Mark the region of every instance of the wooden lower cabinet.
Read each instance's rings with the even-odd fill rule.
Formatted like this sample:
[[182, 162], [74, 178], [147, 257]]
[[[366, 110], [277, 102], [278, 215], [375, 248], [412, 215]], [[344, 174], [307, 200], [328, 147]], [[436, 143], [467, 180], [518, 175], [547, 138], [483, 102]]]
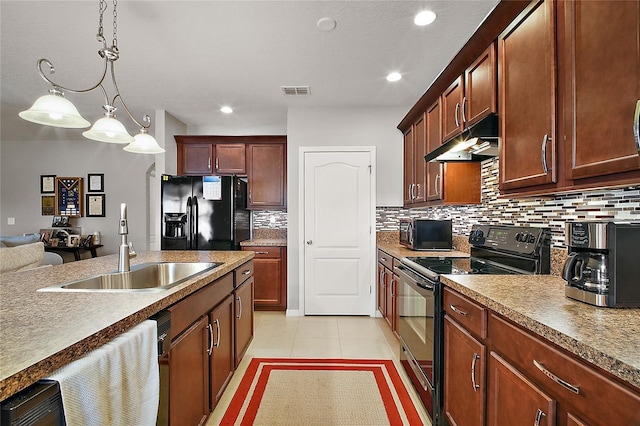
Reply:
[[235, 327], [235, 369], [239, 365], [254, 336], [253, 319], [254, 293], [254, 278], [250, 277], [234, 290], [234, 305], [235, 313], [234, 317]]
[[444, 406], [443, 415], [448, 425], [488, 425], [492, 426], [513, 425], [607, 426], [612, 425], [640, 425], [640, 391], [617, 380], [610, 374], [547, 341], [543, 338], [499, 315], [458, 292], [444, 288]]
[[556, 401], [528, 379], [514, 367], [492, 351], [490, 356], [489, 367], [488, 414], [487, 424], [493, 426], [508, 426], [519, 425], [552, 426], [556, 424]]
[[209, 389], [208, 370], [209, 356], [207, 352], [209, 342], [208, 319], [204, 316], [180, 335], [171, 345], [169, 361], [169, 421], [171, 425], [198, 425], [203, 424], [209, 414]]
[[266, 311], [285, 311], [287, 307], [287, 278], [286, 269], [287, 265], [286, 254], [286, 247], [266, 246], [244, 246], [242, 251], [255, 251], [254, 264], [254, 306], [255, 310]]
[[209, 315], [209, 324], [212, 342], [211, 340], [208, 351], [210, 362], [210, 378], [211, 390], [210, 394], [211, 398], [210, 404], [211, 410], [215, 407], [220, 399], [235, 370], [234, 351], [234, 298], [229, 294]]
[[395, 265], [399, 264], [399, 260], [393, 257], [382, 250], [378, 249], [378, 275], [376, 284], [377, 288], [377, 309], [388, 324], [393, 332], [397, 334], [398, 315], [397, 308], [397, 293], [399, 282], [399, 277], [393, 271]]

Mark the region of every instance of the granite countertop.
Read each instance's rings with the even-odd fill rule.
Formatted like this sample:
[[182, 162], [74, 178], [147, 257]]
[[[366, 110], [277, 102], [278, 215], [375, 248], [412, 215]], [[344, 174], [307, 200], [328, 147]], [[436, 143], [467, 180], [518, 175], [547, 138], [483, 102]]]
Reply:
[[241, 247], [275, 246], [282, 247], [287, 247], [287, 242], [286, 238], [255, 238], [257, 239], [252, 239], [240, 242]]
[[529, 330], [634, 386], [640, 389], [640, 309], [622, 309], [600, 308], [567, 298], [564, 294], [565, 281], [559, 277], [548, 275], [441, 275], [445, 285], [467, 296]]
[[405, 257], [451, 257], [468, 258], [470, 253], [467, 253], [455, 250], [449, 251], [415, 251], [407, 248], [397, 243], [377, 243], [377, 248], [398, 259]]
[[41, 288], [117, 270], [117, 254], [19, 272], [0, 274], [0, 401], [21, 390], [66, 364], [79, 358], [153, 315], [236, 268], [254, 257], [254, 253], [249, 251], [159, 251], [139, 253], [137, 257], [131, 260], [131, 265], [149, 262], [225, 262], [220, 266], [201, 274], [167, 290], [152, 292], [36, 292]]

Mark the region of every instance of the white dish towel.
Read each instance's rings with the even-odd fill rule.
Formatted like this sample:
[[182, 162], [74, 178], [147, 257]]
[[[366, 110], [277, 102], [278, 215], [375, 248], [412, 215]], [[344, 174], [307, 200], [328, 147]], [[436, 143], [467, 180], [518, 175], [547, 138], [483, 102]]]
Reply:
[[67, 426], [132, 426], [156, 425], [159, 397], [159, 371], [157, 357], [157, 326], [155, 321], [147, 320], [83, 357], [55, 371], [49, 378], [60, 383]]

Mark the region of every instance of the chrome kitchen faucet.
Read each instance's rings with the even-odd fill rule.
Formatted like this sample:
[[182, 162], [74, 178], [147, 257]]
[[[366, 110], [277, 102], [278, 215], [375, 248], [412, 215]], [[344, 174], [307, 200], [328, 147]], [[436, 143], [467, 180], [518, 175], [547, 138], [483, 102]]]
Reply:
[[121, 235], [121, 242], [119, 249], [118, 272], [130, 272], [130, 259], [137, 256], [132, 244], [127, 242], [128, 229], [127, 220], [127, 208], [126, 203], [121, 203], [121, 211], [119, 225], [119, 235]]

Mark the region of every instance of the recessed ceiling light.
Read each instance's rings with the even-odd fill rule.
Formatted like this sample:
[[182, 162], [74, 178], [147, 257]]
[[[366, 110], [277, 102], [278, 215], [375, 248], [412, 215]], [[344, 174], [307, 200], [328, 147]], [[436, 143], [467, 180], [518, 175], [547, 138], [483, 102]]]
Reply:
[[425, 26], [431, 24], [436, 19], [436, 15], [434, 12], [430, 11], [422, 11], [416, 15], [414, 19], [414, 23], [419, 26]]
[[233, 112], [233, 109], [231, 107], [227, 106], [224, 106], [220, 108], [220, 111], [224, 113], [228, 114]]
[[387, 81], [392, 82], [399, 81], [402, 77], [402, 75], [398, 72], [393, 72], [389, 74], [388, 74], [386, 78]]

